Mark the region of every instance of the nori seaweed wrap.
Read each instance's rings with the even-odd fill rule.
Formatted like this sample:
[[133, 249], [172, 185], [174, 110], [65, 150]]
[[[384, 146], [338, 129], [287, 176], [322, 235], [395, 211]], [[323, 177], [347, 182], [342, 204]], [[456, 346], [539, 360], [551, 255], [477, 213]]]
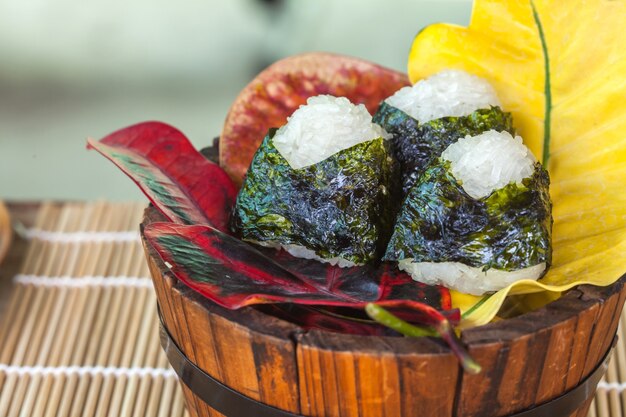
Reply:
[[274, 144], [274, 139], [277, 131], [272, 129], [262, 143], [253, 159], [237, 199], [232, 218], [232, 230], [243, 239], [265, 246], [282, 247], [296, 256], [313, 258], [343, 266], [361, 264], [380, 259], [385, 250], [393, 223], [393, 212], [391, 204], [391, 190], [395, 164], [390, 154], [388, 141], [382, 137], [362, 142], [337, 152], [323, 160], [295, 170]]
[[[471, 196], [452, 170], [452, 162], [441, 157], [435, 159], [419, 177], [407, 196], [397, 220], [383, 260], [399, 262], [399, 267], [409, 272], [417, 280], [432, 284], [439, 283], [466, 293], [480, 294], [502, 288], [514, 281], [525, 278], [536, 279], [544, 274], [551, 261], [551, 204], [549, 194], [549, 179], [547, 171], [537, 162], [530, 162], [530, 174], [519, 181], [513, 181], [481, 196]], [[478, 145], [468, 144], [461, 157], [473, 158], [467, 150]], [[507, 140], [495, 138], [493, 144], [485, 144], [483, 151], [498, 142]], [[512, 165], [508, 160], [502, 164]], [[490, 179], [477, 178], [483, 182]]]
[[502, 111], [499, 107], [492, 107], [488, 109], [480, 109], [467, 116], [457, 117], [450, 116], [437, 119], [421, 124], [415, 119], [383, 101], [372, 121], [379, 124], [388, 132], [393, 135], [392, 148], [394, 158], [398, 161], [402, 184], [402, 190], [405, 195], [425, 168], [433, 159], [437, 158], [446, 147], [461, 137], [468, 135], [473, 136], [488, 130], [507, 131], [514, 134], [511, 115]]
[[[502, 110], [492, 89], [485, 80], [459, 71], [445, 71], [418, 83], [412, 87], [405, 87], [393, 96], [382, 102], [372, 120], [393, 136], [392, 143], [393, 156], [398, 162], [402, 180], [403, 195], [406, 195], [416, 179], [431, 161], [439, 156], [450, 144], [467, 135], [473, 136], [489, 130], [504, 131], [514, 134], [511, 114]], [[403, 108], [402, 110], [391, 103]], [[412, 109], [414, 116], [410, 114]]]

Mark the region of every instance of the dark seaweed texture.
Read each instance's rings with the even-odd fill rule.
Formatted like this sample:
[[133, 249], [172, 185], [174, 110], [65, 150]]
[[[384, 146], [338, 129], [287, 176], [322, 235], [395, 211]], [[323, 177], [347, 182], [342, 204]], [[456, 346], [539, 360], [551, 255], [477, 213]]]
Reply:
[[394, 214], [391, 205], [391, 184], [394, 166], [386, 140], [380, 138], [360, 144], [339, 152], [323, 161], [301, 169], [294, 170], [276, 149], [271, 141], [276, 130], [272, 130], [262, 143], [254, 157], [237, 199], [231, 224], [233, 231], [245, 240], [252, 241], [302, 245], [314, 251], [322, 258], [341, 257], [360, 264], [379, 259], [383, 252], [391, 231]]
[[396, 261], [407, 258], [414, 258], [416, 262], [461, 262], [474, 267], [486, 266], [509, 271], [523, 268], [545, 262], [549, 265], [551, 261], [551, 203], [549, 197], [549, 176], [538, 162], [532, 177], [525, 179], [521, 185], [512, 183], [477, 201], [468, 195], [450, 172], [449, 163], [438, 158], [420, 177], [409, 193], [399, 215], [384, 259]]
[[392, 150], [394, 157], [399, 163], [402, 181], [403, 196], [407, 194], [417, 178], [433, 159], [437, 158], [450, 144], [467, 135], [474, 136], [491, 129], [498, 131], [507, 131], [514, 135], [511, 114], [503, 112], [499, 107], [492, 107], [488, 109], [480, 109], [467, 116], [461, 117], [446, 117], [434, 120], [421, 124], [415, 119], [398, 109], [382, 102], [372, 121], [382, 126], [385, 130], [393, 135]]

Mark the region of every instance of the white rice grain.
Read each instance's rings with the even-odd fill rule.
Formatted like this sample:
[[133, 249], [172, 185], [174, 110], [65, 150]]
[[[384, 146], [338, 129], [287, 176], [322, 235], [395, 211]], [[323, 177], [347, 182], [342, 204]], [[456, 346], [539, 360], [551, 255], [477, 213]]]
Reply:
[[273, 139], [274, 146], [287, 161], [293, 169], [300, 169], [320, 162], [340, 151], [361, 143], [381, 137], [387, 139], [391, 136], [381, 127], [371, 122], [372, 118], [363, 104], [354, 105], [346, 97], [336, 97], [328, 95], [319, 95], [308, 99], [306, 105], [302, 105], [288, 119], [288, 123], [278, 130]]
[[501, 106], [495, 90], [485, 79], [475, 76], [461, 70], [444, 70], [418, 82], [412, 86], [405, 87], [399, 90], [392, 96], [386, 99], [387, 104], [401, 110], [420, 122], [423, 123], [444, 117], [453, 116], [459, 117], [468, 115], [479, 109], [488, 108], [492, 106]]
[[535, 158], [528, 148], [522, 143], [522, 138], [518, 136], [514, 138], [507, 132], [498, 132], [490, 130], [475, 136], [467, 136], [448, 146], [441, 156], [444, 160], [450, 161], [452, 174], [461, 183], [463, 188], [471, 197], [478, 199], [488, 196], [495, 190], [499, 189], [512, 182], [519, 183], [525, 178], [530, 177], [534, 171]]
[[480, 295], [502, 289], [513, 283], [524, 279], [537, 280], [545, 270], [546, 264], [542, 263], [529, 267], [513, 271], [505, 271], [492, 268], [484, 271], [479, 267], [473, 267], [457, 262], [413, 262], [412, 257], [399, 261], [398, 267], [411, 275], [417, 281], [433, 285], [443, 285], [447, 287], [467, 294]]
[[341, 257], [323, 258], [319, 256], [312, 250], [300, 245], [292, 244], [284, 244], [274, 241], [256, 241], [250, 240], [250, 242], [262, 246], [272, 248], [279, 250], [282, 249], [286, 251], [290, 254], [295, 257], [307, 259], [313, 259], [323, 263], [328, 263], [332, 265], [336, 265], [342, 268], [357, 266], [357, 264], [351, 261]]

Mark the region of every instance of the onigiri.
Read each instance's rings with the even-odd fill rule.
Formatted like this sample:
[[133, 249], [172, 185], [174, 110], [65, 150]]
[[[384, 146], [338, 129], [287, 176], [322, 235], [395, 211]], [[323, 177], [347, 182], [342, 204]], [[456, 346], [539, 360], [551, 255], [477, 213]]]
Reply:
[[314, 259], [343, 267], [365, 264], [380, 259], [390, 235], [393, 220], [392, 191], [395, 165], [390, 153], [387, 132], [372, 122], [372, 118], [363, 105], [354, 105], [347, 99], [324, 95], [311, 98], [290, 117], [286, 125], [270, 131], [255, 154], [237, 199], [233, 213], [232, 230], [243, 239], [261, 245], [284, 249], [294, 256]]
[[536, 280], [545, 273], [551, 261], [551, 209], [548, 174], [523, 143], [521, 137], [491, 130], [478, 135], [461, 138], [447, 147], [442, 154], [420, 175], [404, 201], [385, 255], [385, 260], [398, 262], [398, 267], [407, 272], [416, 280], [429, 284], [439, 284], [466, 293], [478, 295], [499, 290], [520, 279]]

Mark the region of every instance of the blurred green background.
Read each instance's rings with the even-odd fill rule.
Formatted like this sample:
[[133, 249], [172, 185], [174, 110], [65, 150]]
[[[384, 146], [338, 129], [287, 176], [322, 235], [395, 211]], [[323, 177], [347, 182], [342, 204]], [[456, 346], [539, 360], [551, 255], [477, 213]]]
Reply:
[[144, 198], [129, 180], [100, 155], [85, 150], [86, 136], [98, 138], [127, 125], [146, 120], [159, 120], [172, 124], [184, 132], [197, 147], [206, 147], [219, 132], [231, 102], [256, 73], [277, 59], [306, 51], [328, 51], [364, 58], [405, 72], [408, 51], [414, 36], [425, 25], [441, 21], [468, 25], [471, 8], [471, 0], [227, 0], [185, 0], [178, 2], [159, 0], [28, 0], [0, 0], [0, 199], [87, 199], [134, 200]]

